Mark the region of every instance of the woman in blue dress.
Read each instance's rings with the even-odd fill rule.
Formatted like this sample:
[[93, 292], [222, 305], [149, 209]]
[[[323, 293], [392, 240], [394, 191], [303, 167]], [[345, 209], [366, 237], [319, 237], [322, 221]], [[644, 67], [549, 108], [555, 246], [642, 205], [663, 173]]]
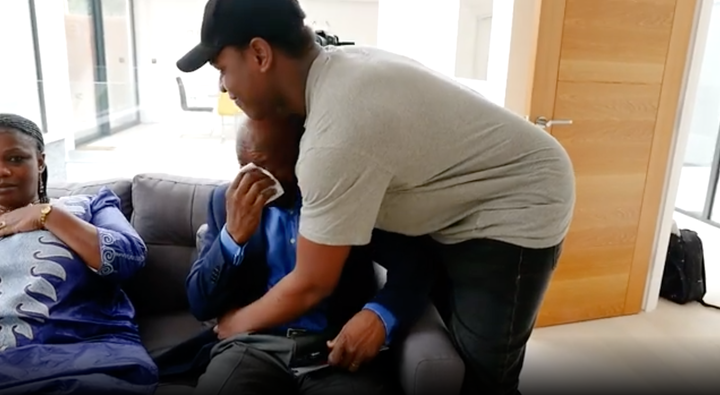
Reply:
[[46, 193], [47, 173], [42, 132], [34, 122], [13, 114], [0, 114], [0, 394], [42, 393], [47, 394], [152, 394], [157, 384], [157, 368], [141, 343], [134, 317], [135, 310], [120, 286], [143, 266], [146, 258], [146, 246], [120, 211], [120, 199], [107, 188], [92, 196], [76, 196], [50, 201]]

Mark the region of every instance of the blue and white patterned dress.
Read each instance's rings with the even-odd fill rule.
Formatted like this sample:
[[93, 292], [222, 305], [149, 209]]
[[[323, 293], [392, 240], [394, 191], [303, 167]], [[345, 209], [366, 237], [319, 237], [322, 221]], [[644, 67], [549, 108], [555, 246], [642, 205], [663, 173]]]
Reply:
[[88, 394], [103, 393], [126, 394], [152, 394], [157, 384], [157, 368], [142, 345], [134, 318], [135, 310], [120, 285], [144, 265], [146, 254], [145, 244], [120, 212], [120, 199], [106, 187], [94, 196], [76, 196], [53, 201], [76, 216], [97, 227], [102, 255], [101, 270], [93, 271], [72, 251], [48, 231], [39, 231], [17, 234], [0, 239], [0, 394], [39, 393], [62, 394]]

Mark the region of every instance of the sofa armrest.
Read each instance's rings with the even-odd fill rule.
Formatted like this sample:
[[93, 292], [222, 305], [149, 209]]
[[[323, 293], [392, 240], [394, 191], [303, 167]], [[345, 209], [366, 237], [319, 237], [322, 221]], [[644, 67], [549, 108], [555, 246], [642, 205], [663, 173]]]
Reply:
[[464, 363], [450, 340], [447, 330], [434, 306], [430, 305], [419, 321], [412, 328], [396, 352], [398, 353], [400, 382], [406, 395], [431, 395], [438, 394], [455, 395], [460, 393], [465, 371]]

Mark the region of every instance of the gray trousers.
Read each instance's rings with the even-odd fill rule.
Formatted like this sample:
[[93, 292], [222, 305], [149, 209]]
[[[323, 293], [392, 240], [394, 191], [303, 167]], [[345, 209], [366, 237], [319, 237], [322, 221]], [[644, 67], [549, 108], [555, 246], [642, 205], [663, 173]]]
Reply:
[[210, 362], [205, 372], [199, 379], [194, 394], [199, 395], [223, 395], [227, 394], [262, 395], [286, 394], [291, 395], [332, 395], [339, 394], [358, 395], [373, 394], [388, 395], [401, 394], [399, 387], [394, 381], [388, 378], [395, 377], [384, 368], [385, 361], [378, 359], [354, 373], [332, 368], [332, 367], [296, 376], [289, 367], [294, 351], [294, 340], [279, 336], [252, 334], [243, 334], [222, 341], [213, 348]]

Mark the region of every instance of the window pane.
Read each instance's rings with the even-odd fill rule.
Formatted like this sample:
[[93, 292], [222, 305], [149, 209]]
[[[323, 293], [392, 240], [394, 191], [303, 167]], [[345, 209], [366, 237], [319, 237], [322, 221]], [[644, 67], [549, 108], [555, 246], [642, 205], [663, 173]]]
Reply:
[[97, 113], [96, 70], [93, 22], [90, 10], [90, 0], [67, 0], [67, 10], [64, 17], [65, 37], [65, 42], [67, 46], [67, 65], [70, 94], [70, 100], [72, 104], [71, 127], [75, 135], [75, 139], [79, 139], [96, 134], [98, 126]]
[[67, 0], [67, 14], [87, 15], [91, 14], [90, 0]]
[[720, 33], [720, 2], [715, 2], [712, 12], [710, 25], [699, 80], [699, 84], [691, 121], [691, 126], [688, 144], [686, 149], [677, 198], [676, 207], [694, 213], [702, 213], [705, 203], [707, 191], [710, 179], [711, 169], [720, 127], [720, 65]]
[[104, 37], [101, 38], [104, 44], [107, 81], [104, 85], [108, 96], [110, 128], [114, 129], [138, 122], [138, 112], [136, 94], [135, 72], [132, 45], [132, 24], [128, 0], [102, 0], [102, 19], [104, 30]]
[[0, 1], [0, 14], [4, 17], [0, 25], [0, 37], [2, 37], [2, 51], [7, 56], [0, 64], [0, 93], [0, 113], [15, 113], [23, 116], [41, 125], [41, 111], [39, 101], [36, 65], [29, 7], [27, 1]]

